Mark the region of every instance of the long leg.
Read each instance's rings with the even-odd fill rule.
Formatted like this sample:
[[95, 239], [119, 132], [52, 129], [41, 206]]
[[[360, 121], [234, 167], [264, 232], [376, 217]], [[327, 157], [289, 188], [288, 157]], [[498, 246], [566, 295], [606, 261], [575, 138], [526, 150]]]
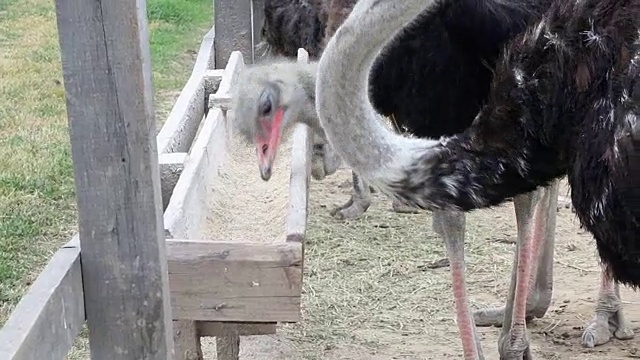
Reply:
[[[545, 222], [540, 224], [544, 231], [542, 242], [540, 256], [533, 261], [537, 261], [537, 271], [534, 272], [535, 276], [530, 279], [530, 291], [527, 299], [526, 308], [526, 319], [539, 318], [543, 317], [550, 305], [551, 301], [553, 285], [553, 260], [555, 239], [555, 235], [558, 192], [560, 181], [556, 180], [548, 189], [549, 193]], [[500, 307], [481, 309], [474, 312], [474, 319], [477, 326], [502, 326], [504, 318], [505, 306]], [[517, 271], [517, 265], [512, 266], [511, 280], [512, 284], [516, 281]], [[514, 206], [520, 206], [522, 202], [516, 202]], [[518, 222], [518, 226], [523, 226], [522, 222]]]
[[632, 327], [623, 315], [620, 294], [619, 284], [613, 280], [610, 274], [603, 269], [601, 272], [601, 280], [598, 300], [594, 318], [592, 322], [585, 330], [582, 336], [582, 345], [586, 347], [590, 348], [607, 343], [614, 336], [619, 339], [624, 340], [632, 339], [634, 335]]
[[314, 138], [311, 166], [311, 174], [314, 179], [318, 180], [322, 180], [327, 176], [331, 175], [337, 171], [342, 162], [340, 158], [330, 145], [322, 137], [315, 133]]
[[352, 195], [348, 202], [337, 208], [331, 211], [331, 215], [335, 218], [340, 220], [349, 219], [355, 219], [361, 216], [369, 207], [371, 203], [371, 195], [369, 185], [360, 177], [354, 172], [352, 172], [353, 186]]
[[440, 234], [444, 239], [448, 257], [450, 261], [453, 291], [455, 301], [456, 317], [463, 348], [465, 360], [483, 360], [484, 358], [474, 322], [469, 306], [469, 300], [467, 294], [465, 275], [464, 250], [465, 224], [465, 214], [462, 212], [455, 212], [433, 211], [433, 227], [436, 233]]
[[528, 194], [520, 195], [514, 198], [518, 228], [517, 256], [514, 264], [517, 268], [516, 276], [510, 287], [510, 292], [507, 303], [503, 325], [499, 341], [500, 360], [509, 360], [532, 359], [526, 331], [526, 320], [527, 300], [532, 277], [537, 271], [538, 259], [546, 230], [546, 219], [551, 191], [547, 189], [539, 189]]

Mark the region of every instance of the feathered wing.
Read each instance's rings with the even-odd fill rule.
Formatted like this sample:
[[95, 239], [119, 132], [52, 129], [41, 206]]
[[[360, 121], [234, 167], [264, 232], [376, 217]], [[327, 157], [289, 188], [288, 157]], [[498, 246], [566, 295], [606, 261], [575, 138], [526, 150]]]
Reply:
[[640, 142], [632, 137], [633, 127], [637, 128], [640, 117], [640, 38], [631, 52], [636, 54], [625, 71], [613, 75], [610, 86], [611, 100], [598, 102], [591, 110], [589, 116], [590, 123], [600, 125], [584, 127], [582, 136], [583, 140], [578, 143], [580, 161], [576, 161], [569, 174], [569, 178], [572, 189], [572, 199], [582, 225], [594, 235], [603, 264], [610, 270], [616, 280], [635, 287], [640, 286]]
[[405, 201], [424, 208], [457, 208], [465, 210], [494, 205], [509, 197], [532, 190], [538, 186], [546, 186], [551, 180], [565, 174], [578, 159], [579, 154], [575, 146], [584, 137], [580, 127], [600, 128], [602, 119], [589, 115], [589, 110], [604, 102], [613, 103], [621, 100], [610, 98], [611, 74], [624, 70], [622, 55], [635, 41], [640, 20], [639, 0], [588, 0], [580, 2], [555, 2], [542, 20], [511, 42], [497, 68], [488, 102], [470, 129], [426, 150], [401, 170], [402, 175], [388, 181], [388, 190]]

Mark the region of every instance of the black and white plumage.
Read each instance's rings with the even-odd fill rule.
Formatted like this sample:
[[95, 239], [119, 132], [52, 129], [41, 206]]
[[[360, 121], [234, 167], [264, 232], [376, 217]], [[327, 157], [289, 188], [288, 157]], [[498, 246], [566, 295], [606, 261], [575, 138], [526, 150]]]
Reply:
[[264, 6], [265, 19], [261, 31], [262, 41], [257, 45], [258, 50], [273, 56], [283, 56], [295, 59], [298, 48], [304, 48], [308, 53], [311, 59], [318, 60], [324, 46], [323, 40], [325, 35], [326, 21], [327, 14], [322, 0], [266, 0]]
[[500, 204], [506, 198], [530, 191], [564, 175], [568, 175], [572, 200], [581, 223], [595, 236], [601, 258], [616, 280], [632, 286], [640, 286], [640, 204], [632, 204], [640, 179], [635, 175], [637, 156], [629, 134], [638, 117], [638, 45], [633, 43], [637, 40], [640, 15], [638, 1], [610, 1], [559, 2], [553, 5], [542, 21], [512, 41], [502, 60], [498, 64], [489, 100], [470, 129], [461, 134], [445, 140], [413, 161], [396, 180], [388, 183], [388, 190], [407, 202], [423, 208], [451, 208], [467, 210]]
[[[389, 45], [385, 49], [371, 70], [370, 94], [372, 103], [378, 112], [391, 117], [397, 131], [410, 133], [418, 137], [437, 137], [460, 132], [469, 126], [482, 104], [486, 102], [493, 69], [503, 45], [516, 34], [522, 31], [547, 8], [551, 0], [521, 0], [510, 2], [495, 0], [465, 0], [454, 2], [440, 1], [440, 5], [433, 11], [420, 17]], [[280, 0], [266, 0], [263, 33], [263, 48], [267, 44], [272, 53], [289, 57], [296, 57], [297, 47], [304, 47], [310, 54], [312, 59], [318, 56], [324, 45], [349, 13], [357, 0], [296, 0], [284, 2]], [[354, 176], [354, 193], [350, 201], [334, 212], [339, 219], [357, 216], [369, 207], [369, 188]], [[324, 26], [324, 38], [318, 36], [318, 26]], [[438, 92], [422, 85], [427, 82], [438, 88]], [[349, 205], [361, 210], [349, 209]]]
[[[509, 197], [531, 191], [564, 175], [569, 175], [573, 204], [582, 223], [595, 237], [601, 259], [615, 280], [634, 286], [640, 285], [639, 224], [637, 194], [640, 181], [637, 171], [637, 148], [631, 146], [631, 134], [637, 127], [638, 106], [637, 43], [640, 20], [640, 0], [607, 0], [555, 1], [539, 21], [510, 42], [497, 64], [488, 100], [471, 126], [462, 133], [438, 140], [410, 139], [387, 131], [377, 124], [379, 116], [367, 100], [368, 72], [377, 52], [389, 39], [427, 7], [435, 9], [438, 1], [409, 1], [400, 3], [362, 0], [329, 43], [319, 63], [319, 79], [317, 85], [317, 110], [329, 141], [345, 162], [367, 180], [388, 194], [420, 208], [433, 209], [471, 210], [499, 204]], [[371, 47], [366, 52], [354, 46]]]

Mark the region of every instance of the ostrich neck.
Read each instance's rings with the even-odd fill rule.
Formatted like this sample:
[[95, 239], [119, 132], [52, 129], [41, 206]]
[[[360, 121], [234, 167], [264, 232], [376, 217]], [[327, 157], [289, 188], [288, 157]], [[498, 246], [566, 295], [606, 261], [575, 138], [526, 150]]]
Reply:
[[389, 1], [361, 0], [356, 5], [350, 15], [329, 42], [318, 64], [318, 80], [316, 84], [316, 106], [320, 123], [326, 133], [329, 142], [351, 168], [375, 185], [381, 180], [388, 178], [415, 156], [416, 152], [434, 145], [434, 141], [430, 140], [405, 138], [390, 131], [382, 125], [382, 116], [376, 112], [368, 98], [368, 76], [374, 60], [385, 44], [425, 8], [434, 6], [435, 1], [431, 0]]

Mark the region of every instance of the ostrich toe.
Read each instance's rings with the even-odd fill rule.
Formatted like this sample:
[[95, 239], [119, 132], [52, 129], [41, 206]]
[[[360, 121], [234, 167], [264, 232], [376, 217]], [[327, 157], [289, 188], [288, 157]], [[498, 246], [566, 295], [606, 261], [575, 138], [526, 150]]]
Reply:
[[631, 339], [635, 336], [633, 330], [623, 313], [621, 302], [619, 295], [618, 284], [615, 284], [616, 289], [612, 292], [600, 294], [596, 308], [596, 313], [592, 322], [584, 331], [582, 337], [582, 344], [584, 347], [591, 348], [607, 343], [614, 337], [621, 340], [626, 340]]
[[417, 214], [419, 213], [419, 209], [417, 209], [406, 204], [398, 200], [393, 200], [392, 203], [392, 208], [394, 212], [398, 213], [413, 214]]

